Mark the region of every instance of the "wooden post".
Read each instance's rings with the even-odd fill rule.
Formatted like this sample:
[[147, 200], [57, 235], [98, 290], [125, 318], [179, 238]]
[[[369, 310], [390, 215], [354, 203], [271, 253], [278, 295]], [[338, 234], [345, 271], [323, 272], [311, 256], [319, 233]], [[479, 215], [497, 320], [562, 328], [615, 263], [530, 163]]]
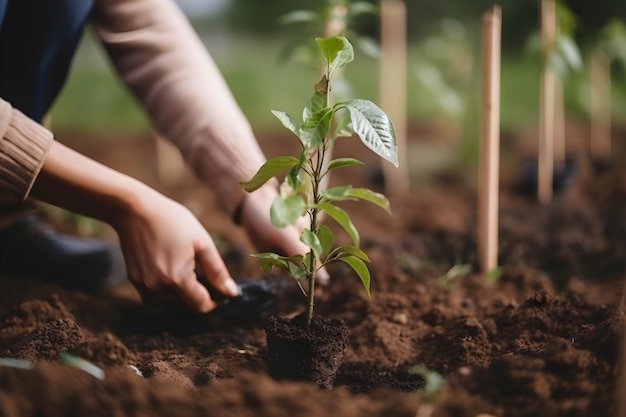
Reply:
[[563, 88], [562, 81], [557, 77], [555, 80], [555, 106], [554, 115], [555, 119], [554, 124], [554, 158], [554, 171], [557, 172], [563, 170], [565, 166], [567, 150], [566, 135], [566, 121]]
[[556, 83], [556, 75], [553, 69], [548, 64], [547, 59], [553, 48], [556, 35], [556, 5], [555, 0], [541, 0], [541, 34], [543, 61], [540, 96], [540, 113], [537, 176], [538, 182], [537, 192], [539, 201], [544, 204], [552, 200], [553, 190], [552, 186], [554, 171], [554, 150]]
[[495, 5], [490, 11], [484, 14], [482, 28], [482, 103], [481, 140], [479, 168], [478, 225], [478, 244], [480, 268], [483, 273], [493, 270], [497, 267], [498, 247], [499, 167], [500, 113], [500, 77], [501, 55], [501, 8]]
[[611, 155], [611, 78], [609, 62], [605, 54], [599, 51], [597, 51], [591, 54], [589, 69], [590, 67], [591, 103], [590, 115], [591, 117], [591, 127], [589, 148], [590, 156], [593, 160], [603, 162], [609, 162]]
[[406, 93], [407, 85], [406, 79], [407, 75], [406, 69], [407, 61], [406, 7], [403, 0], [381, 0], [381, 36], [380, 79], [380, 106], [388, 115], [393, 122], [396, 134], [398, 154], [400, 159], [398, 168], [383, 162], [382, 168], [385, 179], [386, 192], [391, 198], [403, 195], [410, 189], [409, 173], [406, 159], [407, 145], [407, 97]]

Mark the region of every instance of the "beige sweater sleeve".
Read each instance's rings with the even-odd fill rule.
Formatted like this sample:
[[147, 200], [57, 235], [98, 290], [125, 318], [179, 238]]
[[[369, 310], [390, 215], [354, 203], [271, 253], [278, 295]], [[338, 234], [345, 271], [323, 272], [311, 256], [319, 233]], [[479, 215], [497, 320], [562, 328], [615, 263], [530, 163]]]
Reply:
[[185, 17], [172, 0], [96, 0], [94, 23], [96, 31], [123, 80], [131, 89], [148, 112], [157, 130], [176, 144], [199, 178], [215, 190], [228, 211], [232, 214], [246, 195], [238, 182], [251, 178], [265, 159], [248, 122], [237, 104], [219, 70]]
[[0, 196], [4, 202], [12, 199], [21, 200], [27, 197], [37, 176], [40, 171], [53, 139], [52, 133], [14, 108], [7, 102], [0, 98]]

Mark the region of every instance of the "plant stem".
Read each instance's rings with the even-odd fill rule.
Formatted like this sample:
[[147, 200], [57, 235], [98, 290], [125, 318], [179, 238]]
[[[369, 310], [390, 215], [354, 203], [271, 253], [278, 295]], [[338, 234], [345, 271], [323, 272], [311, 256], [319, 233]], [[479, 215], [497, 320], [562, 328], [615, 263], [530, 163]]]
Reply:
[[[312, 248], [309, 252], [309, 258], [310, 264], [308, 270], [308, 277], [309, 283], [308, 296], [307, 319], [307, 329], [309, 329], [312, 321], [314, 309], [315, 293], [315, 280], [316, 258]], [[317, 221], [317, 211], [315, 208], [312, 213], [311, 220], [311, 226], [310, 230], [315, 234], [315, 230]]]
[[[318, 150], [316, 163], [313, 168], [312, 183], [312, 190], [314, 206], [310, 213], [310, 218], [311, 222], [310, 227], [310, 231], [317, 236], [318, 230], [318, 214], [320, 210], [316, 207], [320, 200], [320, 183], [323, 175], [324, 159], [326, 147], [324, 143]], [[307, 320], [307, 329], [309, 329], [312, 321], [314, 311], [315, 291], [315, 275], [317, 267], [317, 259], [312, 248], [309, 252], [309, 261], [308, 276], [309, 282], [308, 297]]]
[[[310, 218], [311, 222], [309, 230], [316, 236], [318, 232], [318, 214], [320, 210], [317, 206], [320, 201], [320, 187], [322, 179], [325, 175], [324, 168], [324, 164], [328, 143], [326, 137], [322, 144], [317, 150], [315, 164], [311, 163], [312, 173], [312, 190], [314, 206], [310, 212]], [[315, 297], [315, 277], [317, 266], [317, 259], [312, 248], [309, 252], [309, 266], [307, 274], [309, 281], [307, 316], [307, 329], [309, 329], [313, 318]], [[326, 72], [327, 83], [326, 100], [326, 107], [330, 107], [330, 64], [328, 62]]]

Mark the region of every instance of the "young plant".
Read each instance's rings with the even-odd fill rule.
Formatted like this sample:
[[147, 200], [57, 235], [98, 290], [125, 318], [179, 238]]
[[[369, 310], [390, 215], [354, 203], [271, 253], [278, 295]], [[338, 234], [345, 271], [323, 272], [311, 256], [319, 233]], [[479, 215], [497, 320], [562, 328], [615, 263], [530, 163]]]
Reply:
[[[272, 111], [284, 126], [296, 135], [301, 145], [299, 156], [281, 156], [270, 159], [261, 167], [252, 179], [241, 184], [247, 192], [252, 192], [277, 175], [286, 172], [279, 195], [272, 204], [270, 215], [273, 224], [279, 228], [295, 223], [305, 215], [309, 221], [309, 228], [303, 231], [300, 238], [309, 248], [308, 253], [291, 256], [283, 256], [273, 253], [255, 254], [264, 272], [276, 267], [284, 269], [297, 281], [308, 280], [308, 291], [303, 291], [308, 295], [307, 326], [312, 322], [314, 305], [315, 276], [317, 271], [334, 261], [342, 261], [351, 267], [358, 275], [369, 296], [370, 286], [370, 274], [366, 264], [370, 259], [359, 247], [359, 234], [348, 213], [336, 205], [336, 201], [361, 200], [371, 202], [390, 212], [388, 200], [385, 196], [367, 189], [344, 185], [322, 189], [322, 180], [332, 171], [340, 168], [362, 164], [358, 159], [348, 157], [325, 161], [326, 153], [338, 137], [351, 137], [355, 133], [365, 145], [379, 156], [397, 166], [398, 162], [395, 132], [387, 115], [373, 103], [367, 100], [357, 99], [337, 103], [331, 106], [328, 98], [334, 73], [354, 59], [353, 47], [343, 35], [326, 38], [317, 38], [316, 42], [326, 63], [326, 70], [320, 81], [315, 85], [314, 92], [303, 111], [302, 122], [284, 112]], [[325, 214], [339, 224], [352, 240], [352, 245], [335, 246], [333, 234], [329, 227], [321, 224], [321, 212]]]

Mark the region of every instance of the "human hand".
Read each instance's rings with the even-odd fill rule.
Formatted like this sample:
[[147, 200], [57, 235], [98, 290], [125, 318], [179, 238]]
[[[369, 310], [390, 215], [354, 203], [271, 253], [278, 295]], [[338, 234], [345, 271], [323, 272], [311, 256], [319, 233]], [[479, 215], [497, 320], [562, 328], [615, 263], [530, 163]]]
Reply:
[[[268, 183], [252, 193], [248, 194], [241, 207], [241, 223], [257, 250], [276, 252], [286, 256], [306, 253], [310, 250], [300, 239], [301, 232], [309, 226], [308, 218], [303, 217], [295, 224], [280, 229], [273, 225], [270, 218], [270, 208], [277, 194], [277, 190], [272, 184]], [[316, 282], [322, 285], [329, 284], [329, 275], [324, 267], [317, 272]]]
[[194, 267], [199, 266], [211, 287], [228, 297], [239, 296], [239, 288], [231, 277], [214, 243], [207, 232], [189, 210], [133, 178], [98, 163], [57, 142], [52, 142], [39, 175], [31, 192], [31, 197], [107, 222], [117, 231], [125, 258], [129, 278], [137, 288], [142, 296], [150, 291], [167, 298], [183, 302], [190, 309], [197, 312], [208, 312], [217, 306], [208, 291], [197, 279]]
[[190, 310], [201, 313], [213, 310], [217, 305], [205, 287], [198, 281], [195, 270], [197, 264], [211, 286], [227, 297], [239, 296], [239, 288], [230, 275], [211, 237], [192, 213], [182, 205], [151, 190], [138, 198], [138, 202], [129, 213], [111, 222], [118, 233], [126, 261], [129, 278], [144, 299], [146, 294], [151, 292], [163, 298], [184, 303]]

